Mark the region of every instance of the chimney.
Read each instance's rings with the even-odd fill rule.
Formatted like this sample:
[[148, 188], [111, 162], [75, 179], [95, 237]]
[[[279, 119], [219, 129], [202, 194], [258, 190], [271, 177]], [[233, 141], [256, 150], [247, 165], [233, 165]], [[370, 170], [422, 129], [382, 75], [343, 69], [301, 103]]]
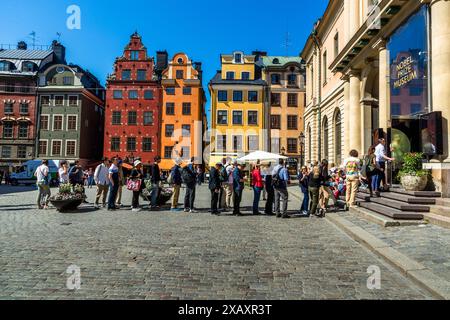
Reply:
[[256, 56], [255, 60], [258, 61], [259, 61], [261, 57], [267, 56], [267, 52], [266, 51], [262, 51], [256, 50], [252, 52], [253, 53], [251, 54]]
[[202, 80], [203, 72], [202, 67], [202, 63], [200, 62], [194, 62], [194, 68], [198, 73], [199, 79]]
[[19, 50], [27, 50], [27, 46], [26, 42], [22, 41], [20, 41], [19, 43], [18, 41], [17, 48]]
[[165, 51], [157, 51], [156, 65], [156, 69], [161, 72], [168, 67], [168, 55], [167, 51], [163, 50]]
[[65, 53], [66, 50], [64, 46], [56, 40], [55, 39], [52, 43], [52, 49], [55, 55], [56, 59], [56, 63], [59, 63], [66, 64]]

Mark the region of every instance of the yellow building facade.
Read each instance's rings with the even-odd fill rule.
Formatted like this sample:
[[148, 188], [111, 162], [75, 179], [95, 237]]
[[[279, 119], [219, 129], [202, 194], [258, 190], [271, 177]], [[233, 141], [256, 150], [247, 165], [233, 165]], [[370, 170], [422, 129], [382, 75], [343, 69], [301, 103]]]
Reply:
[[266, 83], [262, 78], [262, 61], [258, 51], [251, 55], [246, 55], [242, 52], [235, 52], [230, 55], [221, 55], [221, 69], [209, 83], [209, 88], [211, 95], [211, 156], [210, 163], [217, 163], [225, 157], [237, 158], [258, 150], [268, 151], [268, 136], [267, 127], [268, 123], [267, 100], [266, 91], [267, 87]]

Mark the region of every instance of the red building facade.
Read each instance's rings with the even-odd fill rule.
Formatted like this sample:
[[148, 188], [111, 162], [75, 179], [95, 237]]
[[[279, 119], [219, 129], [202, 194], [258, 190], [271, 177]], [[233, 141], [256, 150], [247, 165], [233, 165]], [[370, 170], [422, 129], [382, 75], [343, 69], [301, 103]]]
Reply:
[[131, 37], [130, 42], [125, 48], [123, 56], [116, 59], [114, 66], [114, 73], [108, 77], [106, 96], [104, 154], [108, 158], [118, 156], [131, 162], [139, 157], [144, 164], [148, 164], [152, 162], [155, 156], [159, 155], [160, 145], [160, 115], [162, 94], [155, 68], [155, 62], [153, 58], [147, 56], [147, 51], [139, 34], [135, 33]]

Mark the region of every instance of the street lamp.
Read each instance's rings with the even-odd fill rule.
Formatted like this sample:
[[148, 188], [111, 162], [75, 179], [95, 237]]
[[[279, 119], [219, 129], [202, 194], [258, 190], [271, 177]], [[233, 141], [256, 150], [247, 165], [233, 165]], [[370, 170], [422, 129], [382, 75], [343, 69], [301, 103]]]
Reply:
[[305, 136], [303, 132], [301, 132], [299, 136], [300, 150], [301, 165], [303, 168], [304, 164], [304, 154], [305, 140]]

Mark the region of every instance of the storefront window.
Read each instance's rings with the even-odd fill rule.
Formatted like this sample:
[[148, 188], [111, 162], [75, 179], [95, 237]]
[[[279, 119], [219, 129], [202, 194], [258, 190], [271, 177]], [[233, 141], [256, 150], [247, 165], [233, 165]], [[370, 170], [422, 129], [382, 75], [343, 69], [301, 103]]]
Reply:
[[428, 38], [428, 6], [424, 5], [421, 9], [410, 17], [390, 38], [387, 47], [389, 51], [390, 61], [390, 89], [391, 113], [392, 127], [390, 136], [390, 140], [392, 155], [397, 161], [402, 162], [404, 153], [422, 151], [422, 145], [420, 127], [419, 122], [421, 117], [429, 112], [428, 89], [429, 72], [428, 65], [429, 61]]

